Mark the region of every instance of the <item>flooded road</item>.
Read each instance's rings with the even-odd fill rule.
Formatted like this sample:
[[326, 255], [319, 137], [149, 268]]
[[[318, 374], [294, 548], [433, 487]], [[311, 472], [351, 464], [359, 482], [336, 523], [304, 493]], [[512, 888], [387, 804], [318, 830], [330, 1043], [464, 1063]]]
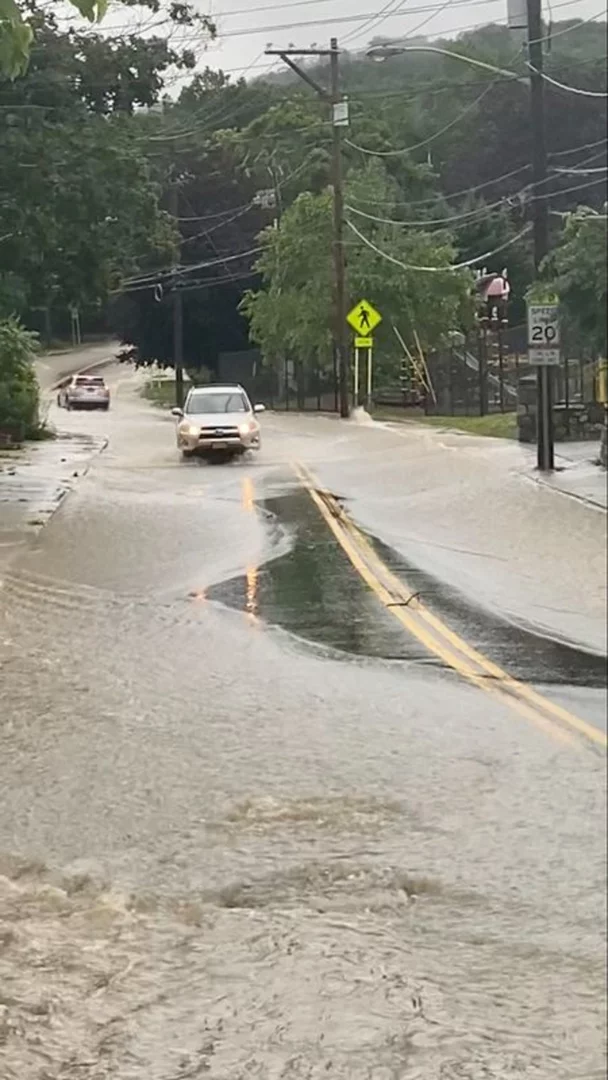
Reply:
[[[379, 557], [474, 647], [595, 726], [605, 710], [605, 666], [600, 645], [602, 518], [521, 483], [520, 525], [535, 518], [540, 559], [559, 513], [578, 530], [577, 559], [552, 560], [560, 598], [539, 571], [525, 531], [512, 567], [504, 521], [496, 568], [470, 589], [469, 509], [451, 529], [453, 577], [442, 574], [449, 505], [423, 539], [432, 466], [422, 500], [410, 469], [430, 448], [381, 432], [364, 432], [317, 418], [267, 417], [260, 457], [232, 466], [211, 467], [177, 460], [171, 421], [138, 399], [136, 378], [119, 369], [110, 415], [55, 415], [67, 429], [110, 442], [38, 536], [8, 566], [0, 593], [3, 701], [0, 766], [0, 1073], [2, 1080], [184, 1080], [190, 1078], [288, 1080], [507, 1080], [517, 1076], [593, 1080], [605, 1074], [605, 773], [601, 747], [577, 734], [563, 742], [497, 697], [483, 692], [422, 646], [378, 601], [335, 539], [293, 470], [293, 461], [307, 461], [362, 524]], [[382, 483], [369, 480], [371, 453]], [[477, 550], [487, 541], [480, 523]], [[525, 565], [525, 611], [520, 569]]]

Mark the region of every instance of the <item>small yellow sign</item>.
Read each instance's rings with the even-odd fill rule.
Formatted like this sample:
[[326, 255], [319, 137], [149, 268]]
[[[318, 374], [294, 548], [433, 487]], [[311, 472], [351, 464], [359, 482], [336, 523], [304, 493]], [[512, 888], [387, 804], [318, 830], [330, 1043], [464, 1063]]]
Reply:
[[357, 334], [363, 336], [370, 336], [382, 320], [382, 316], [367, 300], [363, 299], [357, 303], [347, 316], [347, 321], [355, 332]]
[[363, 337], [355, 337], [355, 348], [360, 349], [371, 349], [373, 346], [373, 338], [370, 336]]

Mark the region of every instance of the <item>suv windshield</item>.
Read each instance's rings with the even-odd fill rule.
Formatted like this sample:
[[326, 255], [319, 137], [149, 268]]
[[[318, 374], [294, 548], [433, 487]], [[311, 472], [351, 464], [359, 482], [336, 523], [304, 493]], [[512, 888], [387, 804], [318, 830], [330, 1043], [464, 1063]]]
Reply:
[[195, 394], [187, 401], [185, 411], [189, 414], [206, 414], [247, 412], [249, 407], [242, 393], [238, 392]]

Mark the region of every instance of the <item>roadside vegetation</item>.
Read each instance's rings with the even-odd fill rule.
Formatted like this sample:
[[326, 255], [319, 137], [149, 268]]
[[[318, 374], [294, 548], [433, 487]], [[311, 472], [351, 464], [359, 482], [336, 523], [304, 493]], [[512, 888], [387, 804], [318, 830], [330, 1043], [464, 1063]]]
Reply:
[[33, 358], [37, 345], [36, 335], [28, 331], [13, 317], [0, 322], [0, 445], [7, 447], [20, 443], [25, 439], [41, 437], [44, 433], [39, 418], [39, 394], [37, 381], [33, 366]]
[[[115, 332], [138, 364], [170, 367], [173, 361], [172, 315], [175, 288], [182, 295], [185, 368], [217, 370], [219, 354], [259, 347], [266, 370], [288, 362], [323, 379], [331, 375], [331, 133], [325, 104], [290, 73], [235, 78], [203, 65], [215, 26], [184, 0], [154, 0], [122, 7], [123, 21], [110, 31], [96, 25], [106, 8], [102, 0], [78, 0], [69, 8], [57, 0], [0, 0], [0, 318], [16, 317], [45, 342], [69, 339], [72, 314], [77, 310], [83, 333]], [[525, 58], [505, 26], [485, 25], [433, 43], [513, 71], [519, 78], [500, 79], [425, 51], [378, 65], [358, 51], [341, 55], [341, 77], [350, 105], [350, 126], [344, 142], [345, 211], [349, 298], [367, 296], [384, 315], [376, 340], [377, 385], [395, 385], [401, 353], [394, 326], [412, 350], [436, 348], [450, 332], [466, 330], [472, 323], [471, 283], [480, 253], [500, 251], [489, 269], [508, 268], [512, 290], [511, 323], [523, 323], [525, 294], [534, 277], [530, 233], [529, 108]], [[592, 351], [605, 349], [605, 223], [606, 99], [561, 91], [550, 82], [545, 87], [550, 178], [552, 251], [543, 273], [560, 290], [565, 320]], [[596, 95], [606, 89], [604, 23], [570, 20], [553, 24], [546, 64], [550, 78]], [[324, 85], [328, 71], [311, 64], [310, 75]]]
[[395, 422], [420, 424], [443, 429], [454, 429], [473, 435], [512, 439], [517, 438], [517, 422], [515, 413], [499, 413], [482, 416], [441, 416], [435, 415], [427, 416], [422, 413], [416, 414], [409, 414], [406, 419], [402, 411], [379, 408], [372, 411], [373, 419]]

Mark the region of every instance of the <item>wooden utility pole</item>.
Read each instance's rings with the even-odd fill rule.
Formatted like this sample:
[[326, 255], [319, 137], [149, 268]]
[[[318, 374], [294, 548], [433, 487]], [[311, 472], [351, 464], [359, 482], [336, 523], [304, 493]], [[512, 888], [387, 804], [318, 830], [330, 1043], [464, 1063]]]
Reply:
[[[349, 393], [350, 379], [349, 347], [347, 341], [347, 329], [346, 276], [343, 233], [344, 225], [341, 130], [346, 121], [338, 115], [338, 108], [341, 102], [339, 83], [339, 49], [337, 39], [332, 37], [329, 49], [306, 49], [266, 50], [266, 55], [279, 56], [289, 68], [313, 89], [331, 107], [332, 139], [333, 235], [332, 239], [334, 311], [333, 316], [333, 341], [338, 370], [340, 416], [347, 418], [350, 413]], [[304, 70], [292, 58], [304, 56], [328, 57], [330, 64], [330, 92], [323, 88]]]
[[[177, 407], [183, 408], [184, 402], [183, 357], [183, 298], [181, 290], [178, 284], [178, 276], [177, 271], [180, 263], [181, 253], [181, 243], [178, 248], [176, 261], [174, 265], [172, 278], [173, 304], [173, 354], [175, 385], [175, 403]], [[175, 179], [171, 188], [171, 213], [175, 220], [176, 227], [179, 233], [179, 180]]]
[[332, 106], [332, 175], [333, 197], [333, 247], [335, 303], [335, 338], [338, 358], [339, 380], [340, 414], [343, 418], [349, 417], [349, 353], [346, 337], [346, 315], [347, 317], [344, 242], [344, 215], [342, 165], [341, 124], [337, 123], [336, 109], [340, 101], [339, 76], [339, 53], [337, 39], [332, 38], [330, 44], [331, 98]]

